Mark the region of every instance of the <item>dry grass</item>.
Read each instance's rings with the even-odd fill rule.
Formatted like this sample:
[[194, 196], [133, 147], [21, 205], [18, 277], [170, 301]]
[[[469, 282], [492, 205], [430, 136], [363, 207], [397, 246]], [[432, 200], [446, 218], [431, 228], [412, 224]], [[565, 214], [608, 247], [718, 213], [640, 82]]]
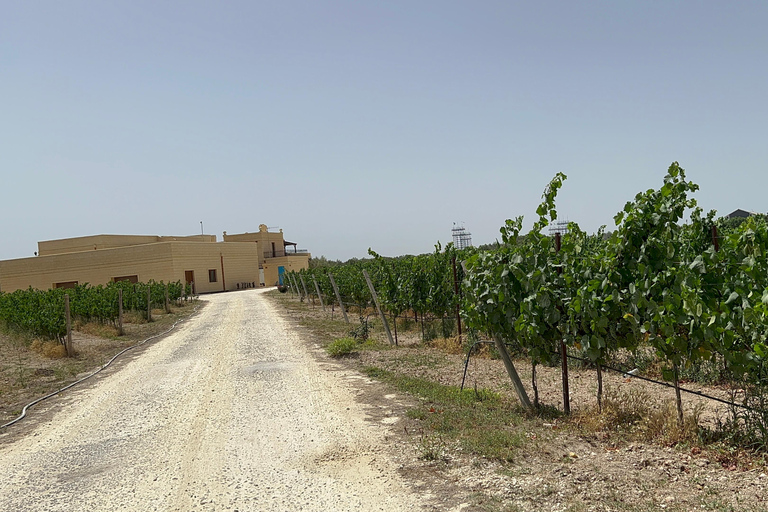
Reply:
[[429, 346], [430, 346], [448, 354], [452, 354], [456, 355], [465, 353], [465, 349], [462, 343], [458, 337], [440, 338], [434, 339], [428, 342]]
[[29, 346], [29, 349], [49, 359], [60, 359], [67, 356], [65, 347], [59, 341], [43, 341], [35, 338]]
[[671, 401], [658, 405], [646, 390], [632, 389], [624, 391], [607, 388], [604, 396], [601, 410], [594, 406], [580, 409], [573, 414], [571, 421], [582, 433], [603, 437], [607, 434], [618, 434], [621, 439], [650, 442], [666, 446], [674, 446], [682, 443], [695, 444], [699, 443], [701, 407], [697, 405], [685, 413], [683, 425], [678, 424], [676, 404]]
[[87, 323], [79, 323], [75, 325], [75, 330], [82, 333], [103, 338], [114, 338], [118, 337], [118, 328], [111, 324], [95, 322], [89, 322]]
[[124, 324], [143, 324], [147, 323], [146, 317], [145, 313], [136, 311], [128, 311], [124, 313], [123, 318]]

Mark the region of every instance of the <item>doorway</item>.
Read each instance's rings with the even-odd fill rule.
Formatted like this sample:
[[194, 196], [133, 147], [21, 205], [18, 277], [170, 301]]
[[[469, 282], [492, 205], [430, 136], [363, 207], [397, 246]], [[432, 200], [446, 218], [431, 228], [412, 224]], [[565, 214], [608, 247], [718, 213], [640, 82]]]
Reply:
[[196, 293], [195, 285], [194, 272], [193, 270], [189, 270], [185, 271], [185, 280], [186, 284], [191, 284], [191, 290], [193, 295], [197, 294]]

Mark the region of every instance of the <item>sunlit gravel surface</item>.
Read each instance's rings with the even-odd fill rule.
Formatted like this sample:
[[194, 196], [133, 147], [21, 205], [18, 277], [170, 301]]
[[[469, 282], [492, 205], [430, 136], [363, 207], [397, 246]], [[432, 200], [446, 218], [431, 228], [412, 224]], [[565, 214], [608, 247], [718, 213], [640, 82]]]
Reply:
[[417, 510], [419, 502], [399, 477], [382, 444], [383, 428], [366, 420], [362, 406], [354, 401], [350, 383], [336, 372], [328, 371], [309, 354], [307, 344], [283, 321], [259, 289], [204, 297], [207, 307], [177, 331], [154, 344], [118, 370], [54, 399], [56, 412], [25, 435], [0, 444], [0, 511], [170, 511]]

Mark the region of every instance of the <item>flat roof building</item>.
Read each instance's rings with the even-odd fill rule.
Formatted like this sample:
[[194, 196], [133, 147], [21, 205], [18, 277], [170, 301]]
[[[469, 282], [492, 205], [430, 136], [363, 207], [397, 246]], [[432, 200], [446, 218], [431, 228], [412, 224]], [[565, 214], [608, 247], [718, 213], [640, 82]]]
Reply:
[[244, 287], [272, 286], [279, 283], [283, 272], [308, 268], [310, 253], [296, 250], [296, 243], [284, 241], [282, 230], [273, 233], [262, 223], [258, 232], [229, 235], [225, 232], [223, 242], [217, 242], [215, 235], [173, 236], [113, 235], [105, 234], [39, 242], [37, 257], [0, 261], [0, 291], [7, 292], [29, 288], [44, 289], [73, 286], [86, 283], [95, 285], [122, 280], [137, 282], [158, 281], [192, 283], [196, 294], [240, 289]]

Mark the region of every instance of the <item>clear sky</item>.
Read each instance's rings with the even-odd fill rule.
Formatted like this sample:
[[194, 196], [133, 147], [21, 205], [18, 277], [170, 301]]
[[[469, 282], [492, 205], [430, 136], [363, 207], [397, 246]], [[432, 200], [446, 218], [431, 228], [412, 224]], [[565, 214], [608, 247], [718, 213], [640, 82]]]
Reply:
[[95, 1], [3, 2], [0, 18], [0, 174], [2, 178], [0, 259], [33, 256], [37, 241], [103, 233], [179, 235], [209, 233], [256, 231], [259, 224], [283, 228], [286, 238], [318, 255], [336, 259], [365, 256], [368, 246], [385, 255], [428, 252], [438, 240], [448, 243], [453, 222], [463, 222], [476, 244], [494, 241], [505, 219], [524, 214], [529, 227], [544, 187], [557, 171], [569, 176], [558, 200], [560, 214], [592, 232], [603, 224], [613, 227], [613, 215], [639, 191], [659, 186], [669, 164], [676, 160], [700, 186], [699, 205], [725, 214], [737, 208], [765, 212], [768, 186], [768, 3], [761, 1], [604, 1], [600, 2], [430, 1]]

